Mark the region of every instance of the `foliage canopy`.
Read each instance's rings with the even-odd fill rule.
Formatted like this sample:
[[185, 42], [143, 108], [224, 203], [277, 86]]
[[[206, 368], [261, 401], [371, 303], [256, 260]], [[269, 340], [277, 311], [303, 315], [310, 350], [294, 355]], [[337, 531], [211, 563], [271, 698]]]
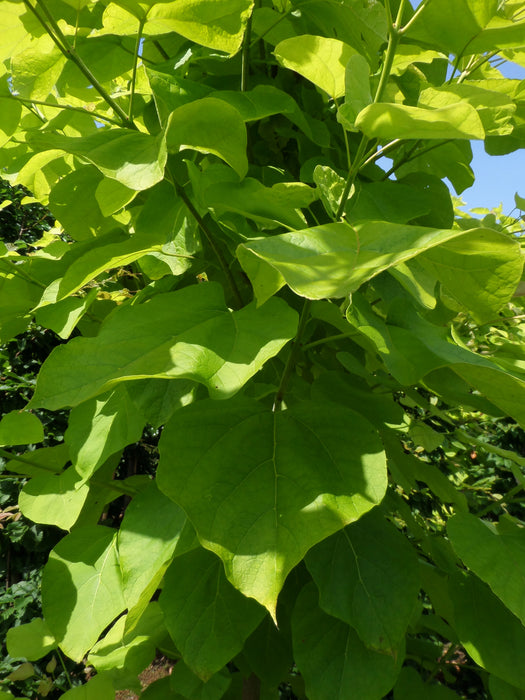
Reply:
[[[9, 472], [27, 479], [19, 499], [24, 516], [65, 530], [42, 573], [43, 619], [9, 630], [9, 653], [30, 663], [56, 648], [76, 662], [85, 659], [97, 672], [84, 688], [71, 688], [62, 697], [108, 700], [121, 688], [140, 689], [137, 676], [159, 650], [179, 660], [172, 676], [148, 687], [143, 698], [286, 698], [362, 700], [469, 697], [525, 697], [525, 532], [522, 514], [525, 457], [487, 442], [480, 427], [488, 415], [525, 426], [525, 382], [522, 315], [523, 261], [517, 220], [487, 214], [481, 222], [456, 211], [444, 177], [459, 194], [473, 183], [471, 139], [483, 140], [492, 155], [525, 147], [525, 82], [506, 78], [497, 68], [506, 59], [525, 66], [525, 4], [520, 0], [423, 0], [415, 11], [405, 0], [1, 0], [0, 5], [0, 165], [3, 177], [26, 186], [57, 220], [28, 251], [10, 240], [0, 248], [0, 343], [7, 343], [35, 321], [64, 339], [43, 364], [28, 408], [10, 413], [0, 421], [0, 451]], [[112, 479], [120, 456], [148, 427], [160, 432], [157, 478]], [[41, 447], [41, 411], [70, 411], [64, 445]], [[100, 514], [117, 497], [130, 501], [118, 530], [104, 525]], [[476, 459], [503, 458], [507, 476], [500, 484], [488, 483]], [[473, 691], [457, 682], [463, 662], [449, 663], [467, 652]]]

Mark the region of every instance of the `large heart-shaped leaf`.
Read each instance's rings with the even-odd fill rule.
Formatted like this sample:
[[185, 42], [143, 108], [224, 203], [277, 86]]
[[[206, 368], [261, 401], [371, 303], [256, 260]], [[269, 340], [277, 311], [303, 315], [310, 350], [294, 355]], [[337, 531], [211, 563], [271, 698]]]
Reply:
[[386, 466], [382, 444], [371, 424], [352, 410], [334, 404], [305, 402], [281, 412], [272, 412], [256, 401], [235, 398], [222, 405], [212, 401], [202, 401], [179, 410], [163, 431], [158, 479], [160, 489], [182, 506], [195, 528], [202, 544], [223, 558], [227, 577], [243, 594], [255, 598], [274, 615], [277, 597], [287, 575], [313, 545], [361, 516], [382, 499], [386, 488]]
[[258, 310], [251, 304], [236, 312], [231, 312], [225, 307], [221, 287], [212, 283], [188, 286], [176, 292], [158, 295], [142, 305], [121, 307], [110, 315], [96, 338], [77, 338], [53, 351], [42, 367], [31, 405], [52, 408], [77, 405], [110, 389], [120, 381], [152, 377], [163, 378], [189, 378], [206, 385], [212, 397], [226, 398], [232, 395], [294, 336], [298, 315], [281, 299], [274, 298]]

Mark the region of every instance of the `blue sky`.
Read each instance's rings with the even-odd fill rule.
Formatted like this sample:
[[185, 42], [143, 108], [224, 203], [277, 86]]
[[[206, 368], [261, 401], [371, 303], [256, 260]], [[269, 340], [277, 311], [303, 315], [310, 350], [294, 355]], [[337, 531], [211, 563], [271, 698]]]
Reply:
[[[471, 165], [476, 177], [476, 181], [472, 187], [464, 191], [460, 196], [466, 205], [463, 209], [470, 209], [479, 207], [490, 208], [497, 207], [502, 202], [504, 214], [510, 214], [514, 207], [514, 193], [518, 192], [521, 197], [525, 197], [525, 149], [519, 150], [504, 156], [490, 156], [485, 153], [483, 143], [478, 141], [471, 142], [473, 151], [473, 159]], [[498, 68], [506, 77], [516, 79], [525, 79], [525, 68], [512, 63], [508, 62]], [[420, 0], [410, 0], [412, 6], [416, 7], [420, 4]]]
[[[471, 166], [476, 176], [476, 180], [473, 186], [462, 193], [461, 197], [469, 209], [479, 207], [493, 208], [502, 203], [504, 213], [509, 214], [514, 208], [514, 193], [518, 192], [521, 197], [525, 197], [525, 150], [521, 149], [504, 156], [490, 156], [485, 153], [482, 141], [472, 142], [473, 158]], [[505, 76], [511, 78], [525, 79], [525, 68], [508, 62], [499, 68]]]

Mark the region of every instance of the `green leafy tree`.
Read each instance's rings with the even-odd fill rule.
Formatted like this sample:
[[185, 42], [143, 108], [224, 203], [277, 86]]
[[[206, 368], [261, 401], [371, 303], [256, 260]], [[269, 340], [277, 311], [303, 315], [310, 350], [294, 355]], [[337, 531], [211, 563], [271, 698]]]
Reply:
[[[488, 153], [501, 154], [523, 147], [525, 95], [521, 81], [504, 78], [498, 67], [502, 60], [525, 62], [525, 4], [520, 0], [424, 0], [415, 11], [405, 0], [177, 0], [173, 1], [3, 0], [0, 4], [0, 164], [4, 178], [25, 185], [58, 221], [26, 254], [7, 245], [0, 252], [0, 342], [6, 343], [34, 321], [68, 341], [53, 350], [41, 369], [27, 409], [5, 415], [0, 424], [0, 444], [7, 471], [28, 478], [18, 502], [25, 517], [64, 530], [42, 573], [43, 618], [9, 630], [7, 644], [10, 655], [34, 661], [54, 649], [97, 670], [85, 687], [69, 689], [62, 697], [106, 700], [123, 688], [140, 689], [136, 676], [160, 650], [178, 660], [172, 675], [148, 687], [143, 698], [358, 698], [362, 700], [469, 697], [518, 698], [525, 694], [524, 532], [522, 514], [525, 457], [486, 440], [481, 421], [503, 417], [509, 425], [525, 423], [522, 327], [522, 254], [515, 221], [456, 217], [446, 177], [458, 195], [473, 183], [470, 139], [484, 140]], [[146, 430], [161, 431], [157, 475], [113, 479], [122, 451]], [[63, 445], [37, 447], [44, 435], [36, 410], [71, 411]], [[489, 481], [471, 455], [499, 457], [509, 478]], [[123, 495], [130, 502], [118, 529], [100, 519], [107, 505]]]

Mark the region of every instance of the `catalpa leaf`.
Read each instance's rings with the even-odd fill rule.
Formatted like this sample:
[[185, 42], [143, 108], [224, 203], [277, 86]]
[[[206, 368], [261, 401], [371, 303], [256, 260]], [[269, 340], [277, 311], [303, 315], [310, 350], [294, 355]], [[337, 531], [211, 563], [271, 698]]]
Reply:
[[292, 630], [295, 661], [305, 681], [306, 690], [311, 700], [323, 700], [327, 698], [347, 698], [354, 697], [360, 700], [378, 700], [386, 696], [394, 684], [403, 661], [403, 650], [397, 649], [395, 654], [386, 654], [367, 649], [353, 628], [321, 610], [318, 604], [318, 596], [314, 586], [311, 582], [301, 591], [292, 615]]
[[136, 131], [121, 128], [117, 129], [99, 129], [96, 133], [81, 137], [71, 137], [58, 134], [39, 132], [30, 135], [31, 145], [37, 150], [41, 151], [58, 149], [77, 156], [92, 163], [105, 175], [118, 181], [129, 189], [139, 191], [151, 187], [163, 178], [167, 154], [163, 136], [155, 137]]
[[525, 656], [525, 628], [521, 623], [492, 592], [489, 587], [474, 575], [459, 571], [449, 578], [448, 592], [453, 604], [453, 620], [447, 620], [452, 624], [462, 644], [477, 664], [512, 685], [525, 691], [525, 667], [522, 661]]
[[24, 657], [30, 661], [37, 661], [43, 657], [56, 647], [56, 643], [45, 622], [42, 618], [34, 618], [31, 622], [13, 627], [7, 631], [6, 640], [6, 644], [9, 655], [14, 658]]
[[64, 406], [75, 406], [110, 389], [120, 381], [147, 378], [192, 379], [207, 386], [212, 398], [229, 398], [295, 335], [298, 315], [281, 299], [274, 298], [258, 310], [251, 304], [234, 313], [225, 308], [221, 286], [211, 283], [188, 286], [178, 291], [159, 295], [141, 305], [119, 307], [105, 322], [96, 338], [75, 338], [66, 345], [55, 348], [42, 367], [31, 405], [55, 409]]
[[375, 428], [354, 411], [335, 404], [304, 402], [284, 411], [273, 412], [254, 400], [236, 399], [223, 403], [201, 401], [181, 409], [165, 428], [160, 443], [161, 459], [158, 471], [159, 488], [183, 508], [194, 526], [202, 544], [222, 558], [228, 579], [245, 595], [256, 599], [274, 615], [277, 597], [288, 574], [314, 544], [359, 518], [383, 498], [386, 486], [386, 463], [382, 445]]
[[[360, 285], [385, 270], [466, 233], [460, 230], [435, 229], [375, 221], [365, 221], [351, 226], [345, 223], [333, 223], [262, 239], [251, 240], [239, 246], [237, 253], [240, 262], [249, 276], [253, 274], [253, 256], [272, 267], [297, 294], [311, 299], [336, 298], [345, 296], [357, 290]], [[510, 259], [516, 258], [516, 251], [510, 239], [507, 254]], [[485, 229], [475, 229], [481, 234]], [[496, 234], [498, 241], [502, 234]], [[490, 231], [488, 237], [496, 232]]]
[[169, 152], [178, 152], [185, 149], [192, 149], [202, 153], [208, 153], [218, 156], [234, 169], [241, 178], [245, 176], [248, 169], [248, 163], [246, 154], [247, 140], [245, 123], [242, 117], [236, 109], [225, 102], [211, 97], [205, 97], [177, 108], [169, 117], [166, 129], [166, 144]]
[[62, 650], [71, 658], [80, 662], [85, 654], [94, 644], [103, 630], [124, 610], [125, 604], [122, 594], [121, 576], [116, 555], [116, 531], [101, 525], [76, 529], [60, 541], [50, 555], [48, 563], [44, 566], [42, 582], [42, 601], [44, 617], [51, 631]]
[[525, 624], [525, 601], [523, 595], [523, 582], [525, 578], [525, 530], [517, 525], [509, 518], [501, 517], [499, 524], [482, 520], [466, 512], [454, 516], [447, 524], [447, 532], [454, 549], [468, 567], [490, 586], [493, 591], [508, 608]]
[[353, 627], [367, 648], [393, 653], [401, 643], [416, 605], [420, 586], [418, 572], [418, 562], [414, 551], [406, 539], [386, 520], [381, 512], [376, 509], [314, 547], [306, 556], [307, 566], [320, 592], [320, 606], [329, 614], [342, 620]]
[[28, 518], [38, 523], [53, 525], [68, 531], [76, 522], [89, 493], [89, 486], [81, 484], [81, 479], [74, 469], [70, 467], [62, 473], [57, 475], [36, 476], [25, 485], [19, 495], [19, 503], [21, 512]]
[[369, 105], [360, 112], [355, 121], [355, 126], [370, 138], [377, 138], [383, 140], [400, 138], [411, 139], [485, 139], [485, 133], [481, 120], [475, 108], [465, 102], [461, 102], [436, 109], [427, 109], [405, 105], [396, 104], [376, 103]]
[[123, 581], [123, 593], [128, 611], [126, 630], [132, 629], [137, 623], [159, 585], [173, 557], [183, 554], [198, 544], [193, 530], [181, 508], [159, 491], [154, 480], [131, 501], [127, 508], [118, 535], [118, 544], [119, 560]]
[[265, 610], [254, 601], [243, 596], [227, 579], [220, 559], [201, 547], [174, 560], [166, 574], [162, 592], [159, 602], [164, 612], [166, 626], [185, 662], [201, 679], [207, 680], [241, 651], [246, 639], [255, 629], [265, 615]]
[[166, 33], [175, 32], [198, 44], [218, 50], [233, 55], [240, 49], [247, 21], [251, 14], [253, 7], [253, 0], [201, 0], [197, 3], [193, 0], [176, 0], [171, 2], [158, 2], [149, 10], [144, 30], [145, 34], [157, 35]]
[[337, 39], [310, 35], [303, 35], [290, 38], [280, 42], [275, 48], [274, 53], [279, 63], [289, 69], [293, 70], [309, 80], [328, 94], [331, 98], [337, 98], [345, 95], [345, 72], [348, 59], [357, 53], [352, 47]]

